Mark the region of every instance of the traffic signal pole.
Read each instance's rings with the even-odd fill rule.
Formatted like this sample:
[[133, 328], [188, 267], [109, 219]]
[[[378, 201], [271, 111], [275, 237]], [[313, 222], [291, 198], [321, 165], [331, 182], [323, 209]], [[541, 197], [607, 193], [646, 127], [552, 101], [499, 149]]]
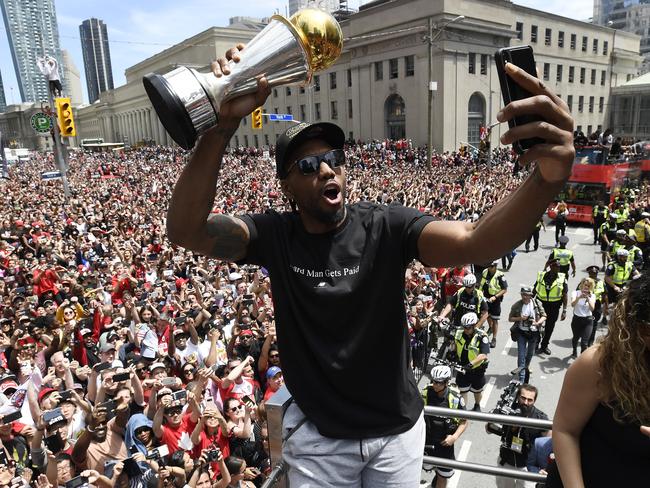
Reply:
[[53, 93], [48, 89], [51, 115], [49, 116], [53, 118], [54, 156], [61, 175], [64, 191], [64, 195], [66, 202], [70, 196], [70, 190], [67, 175], [67, 166], [61, 141], [58, 121], [54, 112], [53, 107], [55, 107]]

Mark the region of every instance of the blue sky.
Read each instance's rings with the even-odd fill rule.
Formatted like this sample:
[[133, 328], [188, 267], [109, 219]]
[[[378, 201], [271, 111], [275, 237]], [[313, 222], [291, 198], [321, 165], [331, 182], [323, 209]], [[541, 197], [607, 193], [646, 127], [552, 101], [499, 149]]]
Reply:
[[[221, 0], [136, 0], [108, 2], [104, 0], [56, 0], [56, 5], [61, 47], [69, 51], [81, 75], [85, 103], [87, 98], [83, 63], [78, 28], [83, 20], [94, 16], [107, 23], [115, 87], [125, 83], [124, 73], [125, 69], [173, 44], [177, 43], [211, 26], [226, 26], [229, 18], [235, 16], [245, 16], [264, 17], [272, 15], [276, 10], [284, 14], [288, 0], [247, 0], [239, 2], [232, 2]], [[517, 0], [516, 3], [579, 19], [592, 17], [593, 0]], [[4, 23], [0, 23], [0, 68], [8, 104], [21, 102], [8, 44]], [[365, 0], [349, 0], [350, 7], [356, 7]]]

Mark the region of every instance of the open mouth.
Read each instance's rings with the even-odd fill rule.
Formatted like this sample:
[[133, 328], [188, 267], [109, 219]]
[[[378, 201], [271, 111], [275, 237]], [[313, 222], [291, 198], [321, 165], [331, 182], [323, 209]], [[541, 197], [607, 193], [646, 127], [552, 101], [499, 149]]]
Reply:
[[342, 197], [340, 189], [337, 184], [329, 184], [325, 186], [323, 192], [323, 196], [327, 202], [331, 205], [337, 205], [342, 202]]

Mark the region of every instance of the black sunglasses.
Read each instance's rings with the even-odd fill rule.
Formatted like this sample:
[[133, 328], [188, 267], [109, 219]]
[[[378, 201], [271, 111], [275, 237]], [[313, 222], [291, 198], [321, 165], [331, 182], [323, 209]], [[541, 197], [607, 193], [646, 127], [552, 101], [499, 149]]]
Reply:
[[287, 169], [286, 174], [288, 175], [295, 165], [296, 166], [303, 175], [309, 175], [317, 173], [319, 170], [321, 162], [325, 162], [327, 164], [333, 169], [337, 168], [345, 164], [345, 152], [341, 149], [336, 149], [320, 154], [307, 156], [296, 161]]

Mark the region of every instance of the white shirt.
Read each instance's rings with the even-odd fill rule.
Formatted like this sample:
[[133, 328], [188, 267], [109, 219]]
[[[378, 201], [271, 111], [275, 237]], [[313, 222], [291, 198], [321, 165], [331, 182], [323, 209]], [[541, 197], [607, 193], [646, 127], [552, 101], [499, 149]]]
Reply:
[[521, 316], [527, 316], [534, 321], [538, 319], [537, 318], [535, 312], [535, 308], [532, 300], [527, 304], [522, 302]]
[[579, 295], [580, 297], [576, 303], [575, 303], [573, 311], [574, 315], [580, 317], [592, 317], [592, 312], [589, 306], [589, 299], [582, 297], [582, 293], [580, 290], [574, 290], [572, 293], [571, 302], [573, 302]]

